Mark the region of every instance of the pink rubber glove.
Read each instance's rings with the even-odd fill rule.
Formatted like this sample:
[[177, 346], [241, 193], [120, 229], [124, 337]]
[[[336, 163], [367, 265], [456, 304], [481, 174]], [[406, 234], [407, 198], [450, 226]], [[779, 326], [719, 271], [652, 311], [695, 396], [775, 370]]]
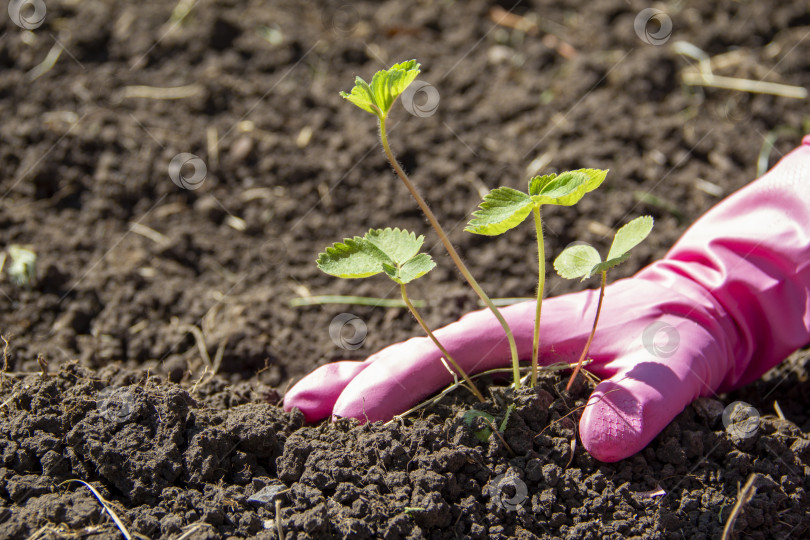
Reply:
[[[663, 259], [606, 288], [603, 310], [589, 356], [595, 360], [587, 369], [604, 379], [593, 392], [580, 420], [580, 437], [586, 449], [600, 461], [617, 461], [639, 452], [695, 398], [732, 390], [755, 380], [795, 350], [810, 343], [810, 136], [805, 137], [802, 145], [780, 161], [768, 174], [720, 202], [689, 229]], [[452, 383], [452, 378], [439, 359], [441, 354], [427, 338], [415, 338], [386, 348], [362, 362], [339, 362], [322, 366], [295, 385], [285, 396], [284, 409], [300, 408], [310, 422], [331, 416], [386, 421]], [[599, 290], [588, 290], [544, 300], [541, 327], [541, 362], [577, 361], [591, 328]], [[434, 333], [469, 374], [511, 364], [504, 331], [488, 311], [476, 311]], [[515, 334], [521, 359], [530, 358], [535, 304], [527, 301], [501, 310]]]

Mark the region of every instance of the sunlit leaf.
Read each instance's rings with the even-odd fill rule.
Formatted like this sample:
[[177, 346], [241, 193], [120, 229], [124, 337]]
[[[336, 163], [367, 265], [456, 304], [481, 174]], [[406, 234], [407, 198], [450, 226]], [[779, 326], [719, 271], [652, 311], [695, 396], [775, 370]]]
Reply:
[[333, 245], [320, 254], [316, 262], [319, 269], [328, 274], [343, 278], [361, 278], [384, 273], [397, 283], [406, 284], [426, 274], [436, 266], [430, 255], [418, 253], [425, 238], [404, 230], [388, 228], [384, 229], [370, 230], [363, 238], [355, 237]]
[[546, 175], [533, 177], [529, 182], [529, 195], [532, 196], [538, 195], [558, 176], [554, 173]]
[[592, 191], [601, 185], [604, 181], [609, 170], [584, 168], [571, 171], [573, 173], [580, 173], [586, 175], [587, 179], [585, 185], [585, 191], [588, 192]]
[[598, 252], [592, 247], [586, 244], [571, 246], [562, 252], [554, 262], [554, 266], [560, 276], [569, 279], [580, 277], [584, 279], [600, 273], [605, 272], [626, 261], [630, 255], [630, 250], [646, 238], [653, 226], [653, 219], [649, 216], [643, 216], [633, 220], [618, 230], [614, 237], [607, 261], [602, 262]]
[[535, 189], [538, 193], [531, 197], [534, 203], [538, 205], [548, 204], [552, 205], [571, 206], [580, 200], [586, 192], [585, 188], [585, 184], [588, 179], [586, 175], [574, 172], [565, 172], [560, 175], [534, 186], [530, 182], [530, 190]]
[[512, 188], [500, 187], [487, 194], [480, 205], [480, 209], [473, 213], [474, 218], [467, 225], [465, 231], [483, 235], [497, 235], [517, 226], [527, 217], [532, 210], [534, 203], [528, 195]]
[[424, 240], [423, 236], [416, 237], [415, 233], [410, 232], [396, 228], [381, 229], [371, 230], [363, 237], [369, 242], [386, 254], [391, 261], [396, 264], [403, 264], [411, 259], [418, 253], [422, 246]]
[[378, 274], [383, 271], [383, 263], [393, 263], [388, 256], [372, 244], [359, 236], [352, 239], [346, 239], [341, 243], [336, 243], [327, 248], [325, 252], [320, 254], [316, 262], [319, 269], [330, 275], [343, 278], [363, 278]]
[[634, 219], [619, 229], [615, 235], [608, 256], [608, 260], [620, 257], [637, 245], [647, 237], [653, 227], [653, 218], [650, 216], [641, 216]]
[[554, 268], [560, 276], [567, 279], [584, 278], [590, 277], [593, 273], [594, 268], [601, 263], [601, 258], [596, 249], [587, 244], [578, 244], [566, 248], [554, 261]]
[[399, 270], [398, 283], [408, 283], [426, 274], [434, 268], [436, 264], [428, 253], [420, 253], [402, 265]]
[[387, 115], [392, 105], [402, 92], [413, 82], [420, 72], [420, 64], [414, 60], [408, 60], [394, 65], [386, 70], [381, 70], [375, 73], [370, 84], [366, 83], [362, 78], [357, 77], [350, 93], [341, 92], [340, 95], [364, 110], [383, 118]]
[[597, 265], [592, 269], [591, 274], [592, 275], [607, 271], [616, 266], [626, 261], [630, 257], [630, 253], [628, 252], [617, 258], [610, 259], [601, 263]]

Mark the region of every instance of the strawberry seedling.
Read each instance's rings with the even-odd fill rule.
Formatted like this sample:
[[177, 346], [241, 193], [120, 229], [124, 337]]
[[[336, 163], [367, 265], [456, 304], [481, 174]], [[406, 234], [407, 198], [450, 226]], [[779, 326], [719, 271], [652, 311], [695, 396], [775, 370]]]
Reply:
[[521, 224], [529, 214], [533, 214], [536, 231], [538, 255], [538, 282], [532, 354], [531, 386], [536, 385], [537, 377], [540, 321], [543, 295], [545, 283], [545, 258], [541, 212], [541, 206], [546, 205], [571, 206], [577, 203], [583, 196], [601, 185], [607, 174], [608, 170], [590, 169], [581, 169], [558, 174], [533, 177], [528, 183], [528, 194], [508, 187], [499, 187], [487, 194], [465, 230], [476, 234], [492, 236], [499, 235]]
[[360, 108], [376, 116], [379, 123], [381, 141], [385, 154], [397, 175], [402, 181], [425, 215], [459, 271], [487, 308], [491, 311], [505, 331], [511, 354], [514, 377], [514, 388], [520, 388], [519, 359], [516, 344], [512, 332], [503, 316], [475, 279], [451, 243], [437, 219], [408, 176], [397, 161], [389, 145], [386, 128], [386, 119], [394, 102], [415, 79], [420, 72], [420, 64], [413, 60], [393, 65], [390, 69], [378, 71], [373, 77], [370, 84], [358, 76], [355, 81], [355, 85], [350, 93], [341, 92], [342, 96]]
[[328, 274], [342, 278], [363, 278], [383, 273], [399, 285], [402, 299], [414, 317], [429, 337], [456, 371], [461, 376], [472, 393], [483, 403], [484, 397], [466, 373], [452, 357], [431, 331], [411, 301], [407, 293], [407, 284], [431, 271], [436, 265], [429, 254], [419, 252], [425, 237], [416, 235], [405, 230], [387, 228], [371, 230], [362, 237], [355, 237], [333, 245], [320, 254], [317, 260], [318, 268]]
[[568, 279], [582, 278], [583, 281], [597, 273], [601, 274], [601, 288], [595, 318], [591, 332], [575, 369], [567, 385], [566, 390], [570, 389], [586, 357], [595, 334], [604, 295], [606, 283], [607, 271], [627, 260], [630, 255], [630, 250], [646, 238], [652, 229], [654, 219], [650, 216], [641, 216], [631, 221], [619, 229], [615, 235], [607, 257], [604, 263], [595, 248], [585, 243], [569, 246], [554, 260], [554, 268], [561, 277]]

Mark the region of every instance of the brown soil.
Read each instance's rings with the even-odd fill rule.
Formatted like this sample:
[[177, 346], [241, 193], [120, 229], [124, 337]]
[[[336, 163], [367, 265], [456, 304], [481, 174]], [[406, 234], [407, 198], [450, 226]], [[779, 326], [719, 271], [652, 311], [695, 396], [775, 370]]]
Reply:
[[[540, 26], [529, 34], [494, 25], [489, 15], [496, 2], [200, 2], [179, 22], [172, 3], [88, 2], [48, 2], [44, 25], [28, 33], [0, 13], [0, 246], [26, 244], [38, 255], [38, 281], [30, 290], [0, 281], [0, 331], [9, 340], [7, 372], [0, 387], [0, 538], [121, 535], [88, 488], [67, 479], [87, 480], [107, 499], [130, 532], [151, 538], [194, 537], [275, 537], [279, 522], [287, 538], [362, 537], [718, 538], [748, 475], [758, 472], [757, 491], [735, 523], [740, 538], [800, 537], [810, 531], [810, 389], [808, 352], [799, 353], [753, 386], [686, 409], [643, 453], [615, 465], [596, 462], [576, 443], [576, 413], [561, 420], [588, 397], [584, 385], [567, 397], [556, 375], [517, 397], [502, 438], [479, 439], [481, 426], [461, 420], [471, 406], [462, 393], [401, 424], [358, 426], [349, 421], [304, 428], [300, 415], [276, 407], [287, 386], [320, 364], [348, 357], [357, 359], [419, 331], [405, 310], [336, 305], [292, 309], [287, 302], [300, 294], [396, 295], [384, 279], [344, 283], [319, 273], [312, 262], [324, 245], [373, 227], [402, 226], [436, 240], [379, 151], [373, 120], [336, 95], [388, 63], [417, 57], [442, 98], [436, 115], [416, 119], [397, 105], [391, 119], [391, 143], [488, 292], [501, 297], [531, 296], [535, 271], [530, 226], [497, 240], [461, 232], [484, 187], [523, 186], [530, 162], [544, 161], [542, 172], [582, 167], [611, 168], [607, 185], [574, 208], [547, 211], [547, 252], [554, 254], [576, 239], [607, 248], [608, 231], [645, 212], [656, 216], [655, 234], [614, 277], [629, 275], [662, 254], [703, 211], [755, 177], [765, 138], [776, 137], [771, 163], [810, 130], [806, 101], [683, 86], [679, 73], [690, 63], [671, 49], [675, 41], [688, 41], [712, 56], [727, 53], [721, 74], [810, 87], [810, 9], [804, 0], [778, 3], [739, 1], [667, 3], [674, 33], [664, 46], [645, 44], [633, 31], [634, 18], [648, 3], [619, 0], [499, 3]], [[439, 249], [434, 250], [439, 267], [413, 288], [413, 297], [430, 299], [424, 313], [432, 327], [448, 323], [477, 304]], [[749, 402], [763, 414], [755, 435], [741, 440], [730, 436], [717, 412], [737, 398]], [[332, 317], [347, 310], [364, 320], [369, 330], [364, 346], [349, 354], [332, 343], [328, 331]], [[208, 172], [198, 189], [181, 189], [168, 176], [170, 160], [183, 151], [202, 157]], [[138, 86], [182, 87], [187, 96], [174, 100], [132, 97]], [[188, 326], [201, 328], [207, 356], [222, 361], [213, 377]], [[581, 286], [550, 277], [547, 290], [554, 296]], [[36, 78], [37, 65], [64, 46], [56, 64]], [[484, 407], [501, 423], [508, 409], [494, 402]], [[776, 398], [787, 421], [774, 414]]]

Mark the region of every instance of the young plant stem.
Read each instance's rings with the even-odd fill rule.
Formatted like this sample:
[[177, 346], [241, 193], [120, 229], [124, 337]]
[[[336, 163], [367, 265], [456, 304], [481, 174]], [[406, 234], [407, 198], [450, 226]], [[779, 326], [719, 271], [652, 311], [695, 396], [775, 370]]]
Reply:
[[519, 359], [515, 340], [510, 328], [500, 312], [476, 281], [460, 257], [433, 213], [397, 161], [390, 147], [388, 141], [384, 116], [378, 116], [380, 123], [380, 137], [386, 155], [390, 163], [429, 221], [453, 261], [470, 286], [496, 318], [505, 331], [511, 354], [513, 371], [514, 389], [520, 389], [520, 378]]
[[596, 314], [591, 332], [575, 369], [566, 387], [566, 391], [569, 391], [586, 357], [594, 337], [598, 322], [605, 290], [606, 280], [606, 271], [601, 271], [601, 285]]
[[542, 302], [545, 283], [545, 264], [544, 241], [540, 208], [535, 205], [533, 212], [536, 229], [538, 256], [538, 280], [536, 304], [536, 309], [533, 338], [532, 355], [531, 387], [535, 387], [537, 380], [539, 348], [539, 336]]
[[458, 374], [460, 374], [469, 389], [481, 403], [485, 401], [484, 397], [467, 374], [448, 352], [434, 335], [411, 302], [408, 297], [405, 284], [401, 284], [401, 292], [402, 298], [411, 313], [422, 328], [444, 356], [451, 364]]

